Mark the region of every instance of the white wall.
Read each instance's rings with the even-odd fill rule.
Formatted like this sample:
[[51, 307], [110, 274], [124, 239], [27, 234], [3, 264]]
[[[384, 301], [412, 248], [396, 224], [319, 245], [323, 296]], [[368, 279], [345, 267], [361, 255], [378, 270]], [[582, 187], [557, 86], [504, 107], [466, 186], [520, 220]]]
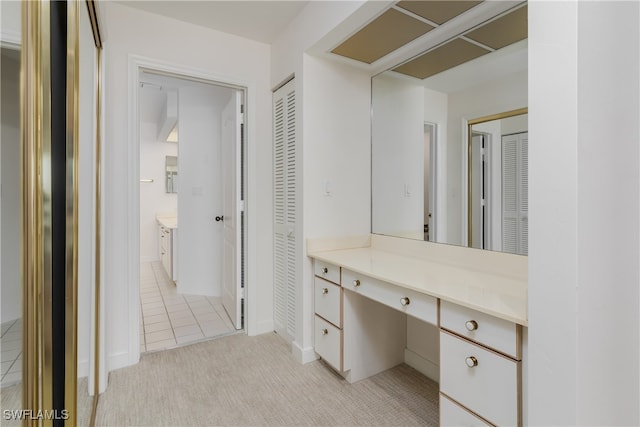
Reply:
[[[304, 93], [302, 149], [303, 153], [303, 242], [308, 238], [367, 234], [371, 231], [370, 210], [371, 203], [370, 182], [370, 76], [364, 72], [309, 55], [304, 55], [304, 74], [303, 89]], [[313, 318], [312, 295], [313, 288], [311, 262], [306, 256], [306, 246], [304, 246], [303, 259], [303, 273], [301, 283], [302, 302], [299, 327], [294, 345], [309, 350], [312, 345], [312, 322]], [[330, 182], [331, 194], [327, 196], [323, 192], [324, 181]]]
[[639, 4], [635, 2], [530, 2], [529, 7], [530, 100], [529, 119], [530, 230], [529, 245], [529, 425], [640, 425], [640, 381], [639, 368], [640, 314], [639, 276], [640, 264], [639, 231], [640, 178], [638, 174], [640, 129], [639, 87], [640, 39], [637, 24], [640, 18]]
[[108, 357], [107, 364], [109, 370], [136, 363], [139, 350], [139, 334], [132, 326], [136, 324], [137, 302], [131, 292], [137, 279], [130, 274], [138, 260], [138, 249], [130, 244], [130, 235], [138, 232], [136, 226], [137, 218], [131, 216], [138, 201], [136, 191], [129, 188], [130, 183], [138, 183], [139, 176], [130, 177], [138, 168], [139, 160], [129, 149], [129, 130], [132, 125], [128, 102], [128, 71], [129, 55], [135, 55], [217, 76], [222, 80], [240, 81], [249, 87], [247, 119], [248, 193], [247, 207], [249, 244], [247, 281], [248, 303], [248, 333], [253, 334], [270, 331], [273, 327], [273, 306], [272, 259], [257, 254], [271, 253], [272, 203], [270, 56], [270, 46], [238, 37], [137, 10], [112, 2], [104, 2], [101, 9], [106, 37], [105, 44], [105, 86], [105, 147], [104, 170], [109, 179], [104, 188], [105, 221], [105, 275], [106, 345]]
[[178, 168], [179, 172], [178, 207], [178, 269], [179, 273], [177, 288], [179, 293], [198, 295], [221, 296], [222, 264], [222, 223], [214, 221], [215, 216], [222, 214], [221, 112], [231, 94], [225, 90], [225, 99], [216, 99], [216, 93], [212, 88], [202, 85], [198, 87], [185, 87], [179, 89], [179, 143]]
[[466, 204], [466, 150], [465, 127], [463, 121], [522, 108], [528, 106], [527, 83], [527, 72], [523, 71], [500, 80], [449, 94], [448, 105], [448, 126], [446, 161], [447, 175], [447, 209], [446, 214], [448, 219], [447, 228], [447, 243], [463, 245], [464, 235], [461, 231], [466, 230]]
[[375, 77], [372, 81], [372, 154], [371, 167], [378, 172], [373, 175], [371, 184], [373, 193], [372, 208], [372, 230], [377, 233], [423, 239], [424, 219], [424, 125], [425, 93], [421, 81], [397, 74], [386, 73]]
[[157, 123], [143, 122], [140, 126], [140, 179], [153, 179], [152, 183], [140, 183], [140, 262], [156, 261], [160, 260], [160, 255], [157, 216], [168, 216], [177, 215], [177, 193], [166, 193], [165, 178], [165, 156], [178, 156], [178, 144], [164, 141], [158, 141]]
[[[272, 74], [271, 82], [274, 87], [290, 76], [295, 75], [298, 140], [301, 163], [299, 178], [303, 184], [301, 196], [303, 206], [297, 232], [298, 243], [303, 250], [298, 275], [300, 279], [296, 298], [298, 302], [296, 317], [298, 326], [292, 348], [295, 357], [302, 362], [314, 361], [312, 324], [313, 318], [313, 276], [310, 259], [306, 257], [305, 239], [313, 237], [365, 234], [370, 233], [370, 76], [365, 73], [307, 54], [329, 32], [359, 9], [363, 1], [347, 2], [310, 2], [273, 43], [271, 60]], [[323, 194], [324, 181], [329, 181], [333, 191], [331, 197]], [[270, 255], [268, 262], [274, 262]], [[272, 162], [272, 154], [267, 161]]]
[[1, 112], [0, 118], [1, 160], [1, 228], [1, 300], [2, 304], [1, 321], [4, 322], [21, 318], [22, 313], [21, 296], [21, 255], [20, 216], [21, 210], [20, 187], [21, 178], [20, 171], [20, 115], [19, 106], [20, 72], [19, 51], [7, 51], [3, 47], [1, 62]]
[[0, 40], [13, 44], [20, 44], [21, 34], [21, 1], [17, 0], [2, 0], [0, 3]]

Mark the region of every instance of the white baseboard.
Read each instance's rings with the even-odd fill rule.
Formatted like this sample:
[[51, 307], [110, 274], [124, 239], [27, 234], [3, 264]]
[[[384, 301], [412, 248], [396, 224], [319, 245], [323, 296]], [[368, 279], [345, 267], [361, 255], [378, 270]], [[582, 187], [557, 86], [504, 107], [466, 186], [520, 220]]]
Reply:
[[264, 320], [256, 322], [254, 326], [249, 325], [247, 328], [247, 336], [254, 336], [272, 332], [274, 331], [274, 325], [273, 320]]
[[314, 347], [310, 347], [302, 348], [296, 341], [292, 341], [292, 353], [297, 361], [302, 364], [306, 364], [318, 359], [318, 357], [313, 348]]
[[120, 353], [112, 354], [107, 357], [107, 372], [110, 372], [114, 370], [134, 365], [140, 360], [132, 361], [132, 355], [128, 352], [122, 352]]
[[425, 358], [409, 349], [405, 349], [405, 363], [418, 371], [427, 377], [438, 383], [439, 383], [439, 365]]
[[86, 360], [80, 360], [78, 361], [77, 372], [77, 377], [80, 378], [88, 377], [89, 373], [89, 363], [88, 359], [84, 359]]

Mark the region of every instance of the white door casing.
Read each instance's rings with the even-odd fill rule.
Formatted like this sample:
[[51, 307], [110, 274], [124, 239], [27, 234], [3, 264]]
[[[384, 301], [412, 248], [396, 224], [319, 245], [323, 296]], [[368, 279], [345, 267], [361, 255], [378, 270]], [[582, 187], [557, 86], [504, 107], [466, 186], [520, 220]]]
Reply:
[[222, 205], [223, 245], [222, 276], [223, 280], [222, 289], [222, 303], [236, 329], [242, 329], [242, 312], [241, 308], [242, 300], [241, 271], [241, 217], [240, 171], [242, 135], [240, 128], [242, 124], [241, 101], [241, 91], [235, 91], [222, 112], [222, 175], [223, 197]]

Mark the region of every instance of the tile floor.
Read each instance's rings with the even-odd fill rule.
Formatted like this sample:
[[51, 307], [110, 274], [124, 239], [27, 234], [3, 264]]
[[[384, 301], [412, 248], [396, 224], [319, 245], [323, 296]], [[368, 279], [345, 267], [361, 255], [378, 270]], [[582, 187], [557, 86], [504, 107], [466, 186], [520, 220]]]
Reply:
[[176, 285], [170, 280], [161, 262], [153, 262], [141, 263], [140, 278], [141, 311], [140, 323], [141, 327], [140, 334], [141, 352], [162, 350], [214, 337], [231, 333], [236, 331], [231, 322], [218, 297], [212, 297], [177, 294]]
[[21, 382], [22, 372], [22, 323], [21, 319], [15, 319], [1, 324], [0, 346], [1, 354], [1, 373], [0, 386], [3, 387], [12, 385]]

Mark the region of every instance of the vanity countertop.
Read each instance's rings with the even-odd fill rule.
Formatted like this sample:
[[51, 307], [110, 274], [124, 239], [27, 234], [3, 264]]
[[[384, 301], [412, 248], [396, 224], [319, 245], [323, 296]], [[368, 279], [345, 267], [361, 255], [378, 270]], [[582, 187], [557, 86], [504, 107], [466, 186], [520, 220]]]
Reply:
[[330, 250], [309, 247], [308, 256], [326, 262], [338, 265], [355, 272], [473, 309], [503, 319], [527, 326], [527, 286], [526, 271], [512, 274], [474, 268], [469, 266], [461, 266], [436, 260], [382, 250], [373, 246]]
[[170, 229], [176, 229], [177, 227], [177, 216], [158, 216], [157, 219], [158, 223], [163, 226]]

